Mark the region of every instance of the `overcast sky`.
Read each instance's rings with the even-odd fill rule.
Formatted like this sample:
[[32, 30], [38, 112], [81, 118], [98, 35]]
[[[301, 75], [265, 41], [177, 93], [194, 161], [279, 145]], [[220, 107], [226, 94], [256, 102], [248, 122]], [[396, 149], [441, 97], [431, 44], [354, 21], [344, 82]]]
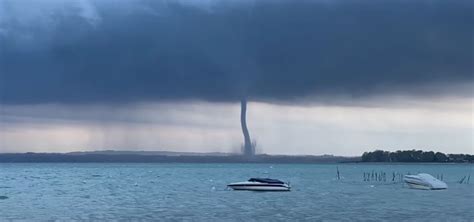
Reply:
[[238, 152], [243, 141], [240, 128], [239, 100], [249, 98], [248, 123], [252, 137], [257, 143], [257, 152], [275, 154], [320, 154], [357, 155], [369, 150], [423, 149], [455, 153], [474, 153], [473, 76], [474, 2], [466, 0], [452, 1], [438, 0], [332, 1], [318, 0], [201, 0], [159, 1], [137, 0], [110, 1], [88, 0], [0, 0], [0, 152], [58, 152], [111, 149], [124, 150], [157, 150], [207, 152]]

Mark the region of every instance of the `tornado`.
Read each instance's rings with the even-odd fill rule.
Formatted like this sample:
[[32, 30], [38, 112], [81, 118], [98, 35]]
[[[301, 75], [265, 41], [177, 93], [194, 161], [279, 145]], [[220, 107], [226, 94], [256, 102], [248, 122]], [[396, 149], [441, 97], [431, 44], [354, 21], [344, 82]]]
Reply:
[[241, 102], [241, 126], [244, 138], [244, 142], [243, 153], [245, 156], [252, 156], [255, 154], [254, 149], [252, 145], [249, 131], [247, 126], [246, 119], [247, 101], [246, 99], [242, 99]]

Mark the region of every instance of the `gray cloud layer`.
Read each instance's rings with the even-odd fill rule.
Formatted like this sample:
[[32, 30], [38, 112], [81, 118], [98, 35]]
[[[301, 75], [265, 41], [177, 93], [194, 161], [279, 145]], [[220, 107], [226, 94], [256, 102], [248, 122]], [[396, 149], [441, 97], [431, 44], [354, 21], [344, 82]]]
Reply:
[[[471, 0], [448, 1], [443, 0], [331, 1], [288, 0], [272, 1], [229, 1], [212, 1], [203, 6], [196, 1], [125, 1], [121, 4], [114, 1], [78, 1], [82, 4], [62, 3], [61, 7], [49, 7], [48, 13], [28, 19], [14, 8], [29, 1], [0, 0], [0, 60], [0, 103], [10, 104], [63, 103], [123, 103], [141, 101], [183, 100], [236, 101], [244, 95], [256, 100], [273, 100], [286, 101], [315, 94], [365, 96], [377, 94], [394, 94], [406, 92], [428, 94], [446, 93], [444, 89], [460, 83], [473, 84], [473, 44], [474, 4]], [[415, 89], [435, 86], [426, 91]], [[60, 2], [52, 1], [47, 4], [56, 5]], [[455, 90], [449, 93], [462, 94]]]

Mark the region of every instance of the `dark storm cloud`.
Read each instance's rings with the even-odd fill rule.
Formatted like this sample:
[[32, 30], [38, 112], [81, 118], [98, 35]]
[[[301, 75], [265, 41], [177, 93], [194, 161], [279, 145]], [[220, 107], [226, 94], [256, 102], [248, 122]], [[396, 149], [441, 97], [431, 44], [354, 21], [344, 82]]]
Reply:
[[[473, 2], [469, 0], [449, 1], [406, 1], [402, 0], [372, 1], [307, 1], [282, 0], [272, 1], [214, 3], [209, 10], [193, 5], [152, 1], [138, 1], [134, 3], [149, 10], [120, 9], [111, 1], [107, 3], [95, 1], [100, 22], [93, 24], [71, 8], [69, 13], [59, 12], [48, 15], [54, 25], [35, 26], [21, 23], [19, 18], [0, 21], [0, 63], [0, 104], [56, 103], [123, 103], [139, 101], [182, 100], [199, 99], [213, 101], [236, 101], [245, 96], [258, 100], [290, 101], [295, 98], [316, 95], [348, 95], [361, 97], [377, 94], [418, 93], [416, 89], [432, 85], [437, 87], [420, 93], [433, 94], [458, 83], [473, 83]], [[2, 6], [8, 11], [9, 2]]]

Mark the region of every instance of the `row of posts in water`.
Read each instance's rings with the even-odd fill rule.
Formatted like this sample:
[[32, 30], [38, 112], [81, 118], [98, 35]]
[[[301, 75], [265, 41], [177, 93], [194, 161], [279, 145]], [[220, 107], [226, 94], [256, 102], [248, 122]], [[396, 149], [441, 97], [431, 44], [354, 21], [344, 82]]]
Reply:
[[[364, 172], [363, 175], [363, 181], [372, 181], [385, 182], [389, 181], [394, 182], [403, 182], [403, 180], [404, 174], [396, 172], [392, 172], [391, 178], [387, 176], [386, 172], [380, 171], [379, 173], [373, 170], [370, 172]], [[469, 184], [470, 182], [470, 174], [467, 176], [465, 176], [458, 181], [459, 184]], [[436, 178], [442, 181], [444, 181], [444, 175], [442, 174], [436, 174]], [[340, 180], [340, 172], [337, 166], [337, 179]], [[408, 172], [407, 175], [410, 175], [410, 172]]]
[[[373, 171], [371, 172], [364, 172], [363, 175], [363, 181], [373, 181], [384, 182], [388, 181], [397, 182], [402, 182], [403, 180], [404, 174], [396, 172], [392, 172], [391, 177], [386, 175], [388, 174], [385, 172], [380, 171], [380, 172]], [[409, 174], [411, 173], [406, 173]]]
[[[394, 182], [403, 182], [403, 179], [405, 174], [397, 172], [392, 172], [392, 174], [388, 176], [386, 172], [381, 171], [379, 172], [374, 171], [370, 172], [364, 172], [363, 175], [363, 181], [372, 181], [385, 182], [389, 181]], [[443, 181], [444, 175], [442, 174], [438, 174], [437, 173], [436, 178]], [[411, 173], [409, 172], [405, 175], [410, 175]]]

